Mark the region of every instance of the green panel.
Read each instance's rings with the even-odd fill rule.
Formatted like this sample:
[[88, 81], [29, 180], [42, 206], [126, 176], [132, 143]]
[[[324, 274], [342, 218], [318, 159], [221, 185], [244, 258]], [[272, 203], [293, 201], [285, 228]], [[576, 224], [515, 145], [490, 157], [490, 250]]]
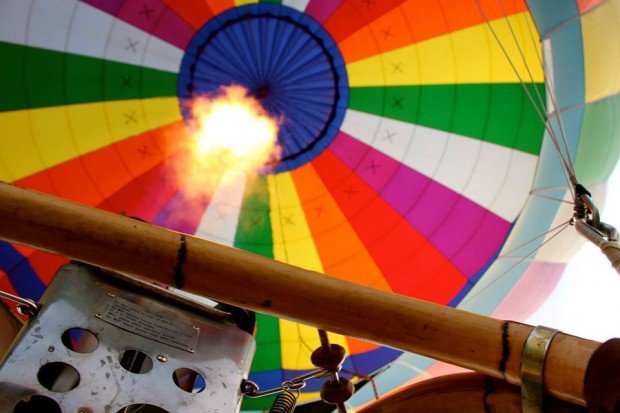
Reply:
[[270, 217], [270, 205], [268, 185], [265, 177], [258, 177], [246, 186], [243, 203], [239, 218], [235, 239], [235, 246], [242, 249], [271, 258], [273, 258], [273, 248], [272, 231]]
[[272, 3], [281, 4], [282, 2], [282, 0], [261, 0], [258, 2], [263, 3]]
[[0, 42], [0, 54], [4, 57], [0, 70], [0, 77], [3, 81], [0, 91], [0, 111], [4, 111], [114, 100], [134, 99], [167, 96], [176, 96], [177, 74], [93, 58], [10, 44]]
[[[256, 411], [267, 412], [271, 407], [275, 399], [275, 396], [269, 396], [251, 399], [253, 398], [244, 397], [242, 403], [241, 407], [241, 411]], [[260, 383], [258, 383], [260, 387]]]
[[589, 105], [585, 108], [581, 134], [575, 164], [576, 174], [582, 184], [595, 184], [606, 180], [613, 170], [620, 156], [620, 94]]
[[[268, 186], [266, 177], [258, 177], [252, 183], [247, 185], [244, 197], [243, 206], [241, 210], [234, 243], [235, 247], [273, 258], [273, 247]], [[277, 318], [261, 314], [256, 314], [257, 327], [256, 334], [257, 350], [250, 371], [257, 372], [275, 370], [281, 370], [281, 351], [279, 331], [279, 322]], [[243, 402], [243, 410], [268, 410], [273, 401], [273, 397], [266, 398], [252, 399], [245, 398]]]
[[26, 100], [24, 91], [25, 83], [25, 74], [23, 64], [25, 53], [25, 49], [20, 47], [9, 47], [4, 43], [0, 42], [0, 53], [3, 57], [0, 60], [0, 111], [10, 110], [14, 107], [26, 107]]
[[[466, 84], [456, 85], [405, 86], [381, 87], [363, 87], [351, 89], [349, 107], [356, 110], [475, 138], [535, 154], [539, 153], [543, 136], [544, 126], [521, 84]], [[536, 99], [536, 86], [544, 100], [544, 84], [528, 84], [527, 88], [531, 95]]]
[[[234, 246], [273, 259], [272, 232], [270, 218], [269, 195], [266, 177], [258, 177], [251, 184], [247, 186], [237, 228]], [[281, 355], [279, 335], [279, 324], [277, 318], [265, 315], [257, 314], [257, 353], [252, 366], [252, 371], [267, 371], [281, 368]]]

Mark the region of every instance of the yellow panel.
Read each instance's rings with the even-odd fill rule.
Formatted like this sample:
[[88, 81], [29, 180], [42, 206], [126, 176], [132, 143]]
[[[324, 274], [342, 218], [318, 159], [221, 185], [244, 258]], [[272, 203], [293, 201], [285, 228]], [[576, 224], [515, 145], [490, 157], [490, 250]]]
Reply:
[[13, 182], [34, 172], [45, 169], [45, 166], [39, 153], [39, 149], [34, 141], [32, 131], [29, 111], [20, 111], [16, 112], [0, 112], [0, 152], [5, 166], [11, 176]]
[[109, 127], [111, 135], [113, 141], [120, 141], [127, 137], [136, 135], [145, 131], [150, 130], [171, 123], [180, 119], [181, 115], [178, 106], [178, 100], [175, 98], [154, 98], [145, 100], [130, 100], [104, 103]]
[[[324, 272], [302, 208], [291, 176], [289, 172], [268, 176], [268, 182], [270, 197], [271, 218], [275, 259], [311, 270]], [[320, 340], [316, 329], [285, 320], [279, 320], [280, 336], [282, 351], [282, 368], [294, 370], [315, 368], [310, 361], [311, 352], [320, 346]], [[330, 342], [339, 344], [348, 350], [346, 339], [341, 335], [330, 334]]]
[[[377, 86], [484, 83], [518, 82], [519, 78], [515, 72], [487, 23], [479, 25], [365, 59], [347, 65], [350, 86]], [[520, 77], [526, 82], [542, 82], [544, 78], [539, 58], [541, 51], [539, 42], [534, 43], [530, 37], [527, 24], [532, 24], [528, 13], [522, 13], [505, 19], [499, 19], [491, 22], [492, 27], [517, 70]], [[509, 22], [516, 35], [532, 75], [528, 71], [510, 30]]]
[[258, 3], [259, 0], [235, 0], [235, 5], [237, 6], [246, 5], [244, 4], [249, 4]]
[[610, 0], [582, 17], [582, 24], [584, 47], [585, 80], [586, 92], [586, 102], [592, 102], [607, 97], [620, 91], [620, 0]]
[[76, 157], [149, 130], [177, 121], [181, 118], [176, 98], [153, 98], [155, 99], [118, 101], [62, 106], [0, 113], [0, 152], [6, 170], [1, 176], [9, 175], [12, 180], [17, 180], [72, 159]]
[[105, 106], [102, 104], [84, 104], [80, 105], [74, 105], [66, 106], [67, 115], [71, 130], [71, 134], [77, 153], [82, 154], [90, 152], [106, 146], [112, 143], [106, 115]]
[[0, 157], [0, 181], [7, 182], [11, 182], [14, 180], [8, 170], [3, 161], [2, 157]]

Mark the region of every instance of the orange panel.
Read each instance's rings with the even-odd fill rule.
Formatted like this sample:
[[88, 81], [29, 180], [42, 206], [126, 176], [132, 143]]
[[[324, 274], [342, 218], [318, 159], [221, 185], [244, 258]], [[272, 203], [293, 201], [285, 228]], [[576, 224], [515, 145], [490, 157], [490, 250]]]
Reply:
[[411, 44], [413, 40], [406, 17], [401, 8], [397, 7], [374, 21], [367, 26], [361, 29], [341, 42], [339, 46], [345, 61], [348, 63], [382, 52], [391, 50]]
[[234, 0], [207, 0], [209, 6], [214, 15], [217, 15], [235, 6]]
[[350, 337], [346, 337], [347, 343], [349, 350], [350, 354], [359, 354], [371, 351], [382, 347], [376, 344], [356, 339]]
[[307, 164], [291, 172], [306, 218], [309, 227], [325, 272], [335, 277], [374, 287], [380, 289], [390, 291], [390, 287], [383, 277], [380, 271], [335, 201], [324, 185], [311, 164]]

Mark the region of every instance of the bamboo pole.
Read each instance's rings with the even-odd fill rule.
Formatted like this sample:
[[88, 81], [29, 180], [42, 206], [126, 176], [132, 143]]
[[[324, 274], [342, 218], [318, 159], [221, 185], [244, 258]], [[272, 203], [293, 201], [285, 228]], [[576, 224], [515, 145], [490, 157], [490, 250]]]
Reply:
[[[525, 324], [495, 319], [350, 283], [188, 235], [184, 235], [129, 218], [5, 184], [0, 184], [0, 238], [71, 257], [78, 260], [117, 271], [144, 277], [231, 304], [419, 354], [477, 371], [519, 385], [521, 357], [524, 344], [533, 327]], [[600, 343], [559, 333], [553, 340], [549, 349], [544, 375], [545, 390], [555, 397], [585, 406], [584, 379], [589, 359]]]

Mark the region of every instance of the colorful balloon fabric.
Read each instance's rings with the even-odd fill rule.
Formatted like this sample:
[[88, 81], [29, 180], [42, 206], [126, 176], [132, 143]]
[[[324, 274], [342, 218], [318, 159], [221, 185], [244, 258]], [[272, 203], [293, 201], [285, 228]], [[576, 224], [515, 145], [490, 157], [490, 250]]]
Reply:
[[[553, 288], [576, 241], [574, 233], [533, 252], [554, 234], [538, 237], [571, 217], [571, 206], [556, 201], [571, 197], [544, 121], [559, 134], [560, 117], [579, 179], [594, 188], [603, 184], [618, 157], [620, 67], [619, 34], [620, 0], [581, 0], [294, 0], [272, 1], [189, 0], [0, 0], [0, 179], [230, 245], [356, 283], [496, 316], [523, 318], [533, 311]], [[191, 161], [185, 146], [192, 115], [187, 103], [231, 83], [247, 88], [270, 114], [283, 119], [277, 141], [282, 149], [281, 162], [266, 173], [237, 177], [209, 194], [189, 190], [182, 179]], [[312, 369], [309, 354], [320, 344], [316, 330], [264, 315], [257, 315], [257, 351], [250, 378], [266, 389]], [[342, 373], [358, 381], [372, 377], [381, 395], [421, 374], [433, 374], [432, 360], [349, 338], [329, 336], [349, 351]], [[5, 242], [0, 244], [0, 288], [37, 300], [64, 259]], [[363, 386], [349, 402], [356, 407], [374, 399], [373, 386]], [[245, 401], [243, 410], [268, 410], [270, 400]], [[304, 389], [303, 401], [317, 398], [318, 380]]]

